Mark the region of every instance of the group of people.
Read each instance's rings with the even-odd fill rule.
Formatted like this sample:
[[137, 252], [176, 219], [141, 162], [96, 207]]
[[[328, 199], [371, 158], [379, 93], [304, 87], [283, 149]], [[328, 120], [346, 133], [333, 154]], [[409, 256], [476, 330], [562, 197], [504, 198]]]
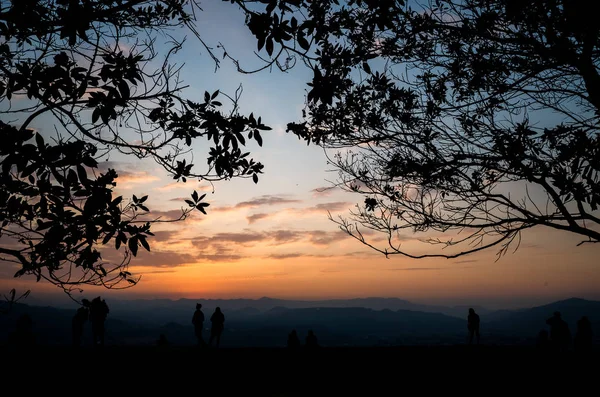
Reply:
[[[556, 310], [551, 318], [546, 320], [546, 324], [550, 326], [550, 332], [543, 330], [538, 334], [537, 346], [540, 348], [551, 348], [558, 351], [568, 351], [571, 341], [571, 334], [568, 324], [561, 316], [560, 312]], [[574, 350], [579, 352], [590, 351], [593, 347], [593, 335], [591, 323], [587, 316], [582, 316], [577, 323], [577, 329], [573, 343]], [[480, 319], [479, 315], [475, 313], [474, 309], [470, 307], [467, 319], [467, 326], [469, 333], [469, 339], [468, 343], [472, 344], [474, 338], [476, 339], [476, 343], [479, 344], [480, 338]]]
[[[291, 349], [297, 349], [301, 347], [301, 343], [296, 330], [294, 328], [288, 336], [287, 347]], [[309, 330], [306, 339], [306, 345], [305, 343], [306, 348], [315, 348], [319, 346], [318, 341], [315, 334], [314, 334], [313, 330]]]
[[101, 299], [101, 297], [96, 297], [91, 302], [86, 299], [82, 299], [82, 306], [78, 308], [72, 320], [72, 330], [73, 346], [77, 347], [81, 346], [84, 328], [85, 323], [89, 320], [92, 326], [93, 346], [103, 347], [105, 342], [105, 322], [109, 312], [109, 308], [105, 300]]
[[[211, 327], [210, 336], [208, 345], [211, 347], [214, 339], [216, 342], [216, 347], [219, 347], [221, 335], [224, 329], [225, 318], [220, 308], [221, 307], [216, 307], [215, 312], [211, 315], [210, 320], [212, 324]], [[194, 326], [195, 335], [199, 346], [204, 347], [207, 345], [203, 337], [203, 333], [205, 317], [201, 309], [203, 304], [197, 303], [196, 305], [196, 309], [192, 318], [192, 323]]]
[[[540, 331], [538, 338], [537, 344], [539, 348], [551, 348], [560, 351], [568, 351], [572, 338], [567, 322], [561, 317], [561, 313], [556, 310], [551, 318], [546, 320], [546, 324], [550, 326], [550, 333], [545, 330]], [[582, 316], [577, 322], [577, 328], [573, 343], [574, 350], [580, 352], [590, 351], [593, 347], [593, 335], [591, 323], [587, 316]]]

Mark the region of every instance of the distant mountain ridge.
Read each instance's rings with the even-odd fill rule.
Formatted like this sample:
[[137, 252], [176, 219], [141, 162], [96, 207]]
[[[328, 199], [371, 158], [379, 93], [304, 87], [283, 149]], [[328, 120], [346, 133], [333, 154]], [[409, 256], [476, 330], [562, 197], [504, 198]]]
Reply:
[[[350, 346], [426, 344], [433, 345], [466, 343], [466, 315], [461, 318], [437, 312], [401, 309], [359, 307], [358, 304], [382, 305], [406, 307], [419, 307], [401, 299], [375, 298], [349, 300], [315, 301], [307, 303], [316, 307], [292, 307], [296, 305], [307, 305], [306, 301], [292, 301], [264, 298], [257, 300], [201, 300], [207, 321], [215, 306], [219, 304], [226, 316], [226, 331], [223, 337], [223, 344], [231, 346], [284, 346], [290, 329], [297, 329], [302, 339], [310, 329], [314, 330], [321, 342], [328, 346]], [[173, 344], [190, 345], [195, 343], [191, 322], [196, 300], [183, 299], [175, 301], [136, 301], [127, 305], [117, 301], [109, 303], [111, 311], [107, 321], [107, 343], [121, 345], [152, 345], [162, 332]], [[574, 334], [576, 321], [583, 315], [587, 315], [591, 321], [597, 338], [600, 334], [600, 302], [573, 298], [527, 309], [492, 311], [482, 314], [482, 339], [485, 343], [500, 344], [532, 344], [539, 330], [546, 328], [545, 321], [556, 311], [560, 311]], [[19, 315], [26, 313], [32, 317], [39, 344], [69, 344], [71, 319], [75, 310], [16, 304], [8, 315], [0, 315], [0, 346], [6, 343]], [[333, 306], [317, 306], [327, 301]], [[90, 331], [88, 323], [86, 333], [89, 342]]]

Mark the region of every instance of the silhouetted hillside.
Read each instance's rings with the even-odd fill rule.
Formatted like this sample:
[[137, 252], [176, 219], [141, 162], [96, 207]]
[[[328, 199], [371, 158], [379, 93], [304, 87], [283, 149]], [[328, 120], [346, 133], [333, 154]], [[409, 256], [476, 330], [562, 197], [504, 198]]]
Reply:
[[[468, 308], [464, 306], [447, 307], [416, 304], [408, 301], [396, 298], [365, 298], [312, 301], [286, 300], [264, 297], [259, 299], [188, 299], [170, 300], [166, 299], [146, 300], [111, 300], [110, 305], [115, 317], [124, 320], [132, 320], [136, 322], [156, 326], [171, 321], [187, 324], [191, 322], [191, 318], [196, 302], [202, 302], [204, 313], [211, 313], [218, 306], [228, 313], [228, 318], [232, 320], [240, 320], [264, 313], [275, 308], [299, 309], [325, 307], [336, 308], [354, 308], [358, 307], [376, 310], [406, 310], [433, 313], [439, 313], [464, 319], [467, 314]], [[482, 307], [474, 306], [478, 313], [484, 315], [492, 312]]]
[[[466, 343], [466, 319], [436, 313], [408, 310], [378, 310], [361, 307], [332, 307], [294, 308], [274, 306], [267, 310], [246, 306], [249, 300], [236, 300], [237, 309], [226, 309], [222, 306], [226, 319], [222, 342], [225, 347], [284, 347], [291, 329], [296, 329], [302, 342], [310, 329], [314, 330], [321, 344], [325, 346], [383, 346], [406, 345], [449, 345]], [[111, 310], [106, 325], [106, 345], [135, 346], [154, 345], [160, 334], [164, 334], [173, 346], [193, 345], [195, 341], [191, 320], [193, 312], [189, 307], [191, 300], [172, 312], [173, 302], [165, 300], [157, 303], [163, 306], [153, 313], [142, 308], [136, 317], [132, 308], [116, 304], [109, 305]], [[539, 331], [547, 328], [545, 322], [556, 310], [560, 311], [574, 334], [576, 321], [585, 314], [590, 318], [597, 340], [600, 333], [600, 302], [574, 298], [528, 309], [493, 312], [482, 316], [481, 330], [483, 343], [504, 345], [513, 344], [532, 344]], [[39, 344], [46, 345], [65, 345], [71, 342], [71, 319], [75, 310], [17, 304], [9, 314], [0, 316], [0, 344], [6, 344], [19, 316], [27, 312], [33, 320], [33, 329]], [[205, 339], [209, 336], [211, 308], [202, 307], [206, 317], [205, 328]], [[91, 345], [91, 330], [88, 322], [84, 331], [84, 344]], [[286, 301], [268, 300], [270, 305]], [[264, 303], [267, 299], [257, 300]]]
[[540, 330], [547, 329], [546, 320], [551, 317], [555, 310], [561, 312], [562, 318], [568, 323], [571, 333], [575, 334], [577, 321], [583, 316], [588, 316], [592, 324], [592, 328], [595, 332], [596, 341], [600, 343], [600, 302], [596, 301], [592, 301], [576, 298], [564, 300], [537, 307], [515, 311], [504, 311], [498, 315], [491, 315], [485, 325], [482, 324], [482, 332], [506, 335], [511, 335], [524, 337], [528, 336], [534, 338]]

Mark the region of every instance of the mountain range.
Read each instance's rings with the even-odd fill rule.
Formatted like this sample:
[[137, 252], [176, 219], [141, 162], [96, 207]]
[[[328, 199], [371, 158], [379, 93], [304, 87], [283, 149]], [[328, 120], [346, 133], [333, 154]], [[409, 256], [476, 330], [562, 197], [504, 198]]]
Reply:
[[[226, 315], [222, 346], [274, 347], [285, 346], [288, 332], [295, 328], [302, 340], [312, 328], [323, 346], [455, 345], [465, 343], [467, 335], [466, 322], [468, 307], [452, 307], [421, 305], [397, 298], [367, 298], [344, 300], [300, 301], [266, 298], [256, 299], [213, 300], [202, 299], [111, 301], [109, 316], [106, 323], [108, 345], [153, 345], [162, 333], [174, 345], [191, 345], [195, 343], [191, 320], [197, 302], [201, 302], [207, 320], [205, 324], [209, 328], [209, 317], [218, 305]], [[525, 309], [496, 311], [474, 307], [481, 317], [482, 342], [488, 344], [511, 345], [534, 344], [539, 331], [547, 328], [545, 321], [556, 311], [560, 311], [574, 335], [577, 320], [587, 314], [594, 330], [600, 330], [600, 302], [574, 298]], [[7, 314], [0, 315], [0, 345], [6, 344], [19, 316], [27, 314], [32, 318], [37, 342], [41, 344], [56, 345], [70, 344], [71, 320], [76, 308], [71, 309], [23, 304], [15, 304]], [[88, 322], [85, 331], [85, 344], [91, 344], [91, 330]], [[210, 333], [206, 328], [205, 337]]]

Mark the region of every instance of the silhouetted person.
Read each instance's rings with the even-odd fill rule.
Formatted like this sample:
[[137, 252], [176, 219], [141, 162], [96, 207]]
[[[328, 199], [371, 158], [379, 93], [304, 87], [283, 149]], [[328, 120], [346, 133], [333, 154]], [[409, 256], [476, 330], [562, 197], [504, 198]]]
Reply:
[[74, 347], [79, 347], [81, 346], [84, 328], [84, 324], [87, 322], [89, 315], [89, 308], [81, 306], [83, 307], [78, 308], [76, 312], [72, 319], [72, 343]]
[[297, 332], [294, 328], [288, 336], [287, 345], [288, 348], [293, 349], [298, 349], [300, 346], [300, 341], [297, 334]]
[[469, 308], [469, 312], [467, 320], [467, 325], [469, 333], [469, 344], [472, 344], [474, 335], [476, 337], [476, 341], [479, 345], [480, 337], [480, 318], [478, 314], [476, 314], [473, 308]]
[[212, 315], [210, 319], [212, 323], [211, 329], [211, 333], [209, 343], [212, 347], [212, 342], [216, 337], [216, 346], [219, 347], [220, 343], [220, 338], [224, 328], [224, 323], [225, 319], [223, 314], [221, 311], [220, 307], [216, 307], [215, 311]]
[[20, 347], [30, 347], [35, 344], [35, 340], [33, 332], [33, 322], [31, 318], [28, 314], [22, 314], [17, 320], [16, 325], [16, 329], [12, 335], [12, 341], [13, 345]]
[[319, 347], [317, 338], [313, 331], [311, 330], [309, 330], [306, 339], [306, 347], [310, 349]]
[[549, 338], [548, 331], [544, 330], [541, 330], [538, 335], [536, 342], [536, 347], [540, 350], [544, 351], [548, 350], [549, 344]]
[[206, 344], [203, 338], [202, 331], [203, 333], [203, 325], [205, 318], [203, 312], [201, 311], [202, 305], [197, 302], [195, 311], [192, 319], [192, 323], [194, 326], [195, 335], [197, 339], [198, 346], [205, 346]]
[[587, 352], [592, 350], [593, 346], [593, 335], [591, 323], [587, 317], [588, 316], [583, 316], [577, 323], [577, 327], [574, 344], [575, 350], [578, 352]]
[[555, 350], [562, 351], [566, 351], [568, 348], [570, 337], [570, 332], [567, 324], [561, 317], [561, 313], [557, 311], [553, 313], [553, 317], [549, 318], [546, 322], [550, 327], [550, 341], [551, 345]]
[[158, 347], [162, 347], [163, 348], [169, 346], [169, 343], [167, 339], [165, 334], [160, 334], [159, 338], [156, 343]]
[[97, 297], [92, 300], [90, 304], [90, 308], [89, 317], [91, 322], [94, 346], [98, 346], [103, 347], [105, 339], [105, 326], [104, 326], [106, 318], [109, 312], [109, 308], [105, 301], [99, 297]]

